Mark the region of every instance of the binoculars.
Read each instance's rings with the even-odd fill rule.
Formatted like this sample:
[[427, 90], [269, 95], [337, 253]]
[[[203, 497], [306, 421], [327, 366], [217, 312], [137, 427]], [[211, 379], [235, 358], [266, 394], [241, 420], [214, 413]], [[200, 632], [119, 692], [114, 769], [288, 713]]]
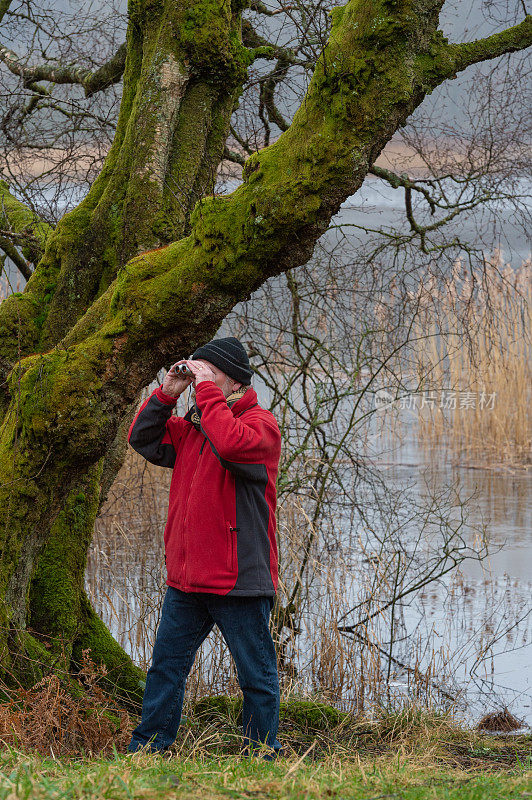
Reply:
[[174, 367], [174, 372], [176, 375], [193, 378], [194, 374], [189, 370], [186, 364], [181, 364]]

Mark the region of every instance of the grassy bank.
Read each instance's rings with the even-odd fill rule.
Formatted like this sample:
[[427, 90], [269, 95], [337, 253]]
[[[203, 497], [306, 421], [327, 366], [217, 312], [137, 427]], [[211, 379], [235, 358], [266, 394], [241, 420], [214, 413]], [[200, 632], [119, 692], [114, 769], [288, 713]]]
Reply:
[[146, 759], [130, 764], [122, 755], [113, 760], [81, 761], [69, 764], [48, 759], [31, 759], [22, 755], [3, 753], [0, 798], [31, 798], [35, 800], [58, 800], [62, 798], [112, 799], [147, 798], [258, 798], [327, 798], [362, 800], [376, 800], [382, 798], [471, 800], [507, 800], [530, 797], [532, 782], [521, 768], [504, 771], [472, 772], [465, 769], [418, 763], [400, 755], [393, 758], [361, 759], [359, 763], [329, 759], [318, 762], [289, 760], [281, 764], [268, 762], [243, 763], [231, 758], [163, 762]]
[[240, 759], [239, 702], [204, 702], [189, 710], [169, 759], [143, 754], [128, 756], [115, 747], [104, 756], [80, 752], [70, 756], [43, 755], [11, 745], [0, 750], [0, 800], [85, 798], [93, 800], [120, 800], [130, 798], [221, 798], [318, 798], [344, 800], [404, 799], [508, 800], [532, 796], [531, 737], [504, 738], [461, 729], [448, 718], [415, 711], [387, 714], [371, 720], [355, 718], [314, 704], [294, 702], [283, 704], [279, 737], [287, 751], [287, 757], [274, 762]]

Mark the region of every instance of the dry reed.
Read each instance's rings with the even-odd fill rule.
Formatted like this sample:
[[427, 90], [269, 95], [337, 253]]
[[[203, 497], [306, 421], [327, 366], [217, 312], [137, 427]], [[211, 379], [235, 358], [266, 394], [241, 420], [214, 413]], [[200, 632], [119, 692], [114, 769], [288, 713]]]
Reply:
[[525, 468], [532, 466], [532, 418], [529, 412], [532, 398], [532, 262], [528, 260], [515, 270], [503, 262], [500, 251], [485, 261], [485, 268], [467, 273], [460, 261], [456, 262], [451, 276], [444, 290], [438, 290], [435, 284], [421, 285], [415, 294], [423, 310], [415, 322], [415, 356], [422, 393], [419, 399], [419, 437], [424, 444], [431, 446], [444, 444], [450, 449], [453, 462], [486, 467], [500, 465]]

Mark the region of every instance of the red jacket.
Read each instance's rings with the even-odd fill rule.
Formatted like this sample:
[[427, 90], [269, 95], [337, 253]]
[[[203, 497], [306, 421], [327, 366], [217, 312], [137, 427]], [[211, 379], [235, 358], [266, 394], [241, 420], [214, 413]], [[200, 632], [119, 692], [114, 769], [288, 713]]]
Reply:
[[169, 499], [168, 517], [164, 533], [168, 585], [187, 592], [207, 592], [244, 596], [275, 595], [278, 583], [278, 555], [276, 537], [276, 482], [281, 446], [281, 435], [274, 416], [258, 404], [256, 391], [250, 386], [243, 396], [229, 406], [221, 389], [213, 381], [201, 381], [196, 388], [196, 404], [200, 413], [200, 431], [191, 422], [192, 409], [183, 417], [172, 415], [177, 399], [163, 393], [159, 386], [142, 405], [130, 427], [128, 439], [132, 447], [153, 464], [173, 468]]

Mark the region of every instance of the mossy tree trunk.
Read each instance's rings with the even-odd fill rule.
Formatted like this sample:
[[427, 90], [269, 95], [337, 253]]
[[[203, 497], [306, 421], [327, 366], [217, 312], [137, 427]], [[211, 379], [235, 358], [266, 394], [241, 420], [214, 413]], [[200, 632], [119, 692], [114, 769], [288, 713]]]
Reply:
[[87, 549], [102, 495], [120, 464], [125, 422], [139, 392], [161, 367], [213, 336], [227, 313], [271, 276], [305, 263], [342, 202], [356, 191], [386, 142], [433, 88], [472, 63], [527, 46], [532, 39], [530, 21], [471, 45], [450, 45], [437, 29], [441, 0], [353, 0], [333, 12], [333, 27], [302, 105], [288, 130], [272, 145], [247, 160], [241, 186], [228, 197], [209, 197], [232, 113], [254, 53], [241, 45], [239, 6], [226, 0], [132, 1], [130, 5], [124, 90], [115, 139], [102, 171], [84, 201], [51, 231], [41, 230], [44, 253], [24, 292], [10, 297], [0, 307], [1, 430], [0, 435], [0, 645], [3, 673], [29, 681], [39, 672], [28, 665], [54, 659], [70, 669], [86, 646], [107, 666], [112, 681], [131, 699], [139, 696], [139, 673], [92, 610], [82, 587]]
[[[24, 230], [29, 224], [44, 253], [23, 294], [12, 295], [0, 308], [0, 368], [3, 380], [30, 355], [59, 353], [65, 336], [105, 293], [132, 256], [183, 237], [188, 232], [191, 211], [199, 199], [212, 191], [228, 132], [231, 114], [240, 95], [250, 57], [239, 38], [240, 16], [224, 3], [212, 3], [198, 20], [196, 3], [161, 3], [135, 2], [130, 5], [123, 96], [115, 137], [101, 173], [80, 205], [62, 219], [55, 231], [37, 220], [0, 184], [4, 213], [11, 225]], [[30, 485], [11, 483], [20, 468], [27, 475], [40, 460], [36, 450], [45, 445], [45, 429], [40, 428], [35, 407], [29, 412], [34, 430], [27, 441], [21, 414], [24, 399], [3, 382], [0, 409], [3, 421], [2, 478], [3, 487], [2, 562], [0, 585], [6, 602], [1, 613], [4, 633], [2, 664], [7, 677], [11, 670], [19, 678], [39, 676], [37, 661], [54, 662], [60, 654], [62, 667], [68, 668], [72, 658], [79, 663], [81, 648], [90, 647], [95, 658], [105, 662], [111, 679], [133, 696], [138, 696], [141, 672], [135, 669], [90, 606], [83, 587], [87, 550], [97, 512], [125, 454], [130, 404], [112, 414], [118, 424], [94, 461], [81, 457], [70, 464], [67, 456], [50, 484], [44, 470]], [[66, 391], [63, 404], [71, 390], [83, 396], [92, 377], [85, 369]], [[37, 523], [25, 524], [28, 505], [38, 504]], [[24, 430], [23, 453], [19, 433]]]

